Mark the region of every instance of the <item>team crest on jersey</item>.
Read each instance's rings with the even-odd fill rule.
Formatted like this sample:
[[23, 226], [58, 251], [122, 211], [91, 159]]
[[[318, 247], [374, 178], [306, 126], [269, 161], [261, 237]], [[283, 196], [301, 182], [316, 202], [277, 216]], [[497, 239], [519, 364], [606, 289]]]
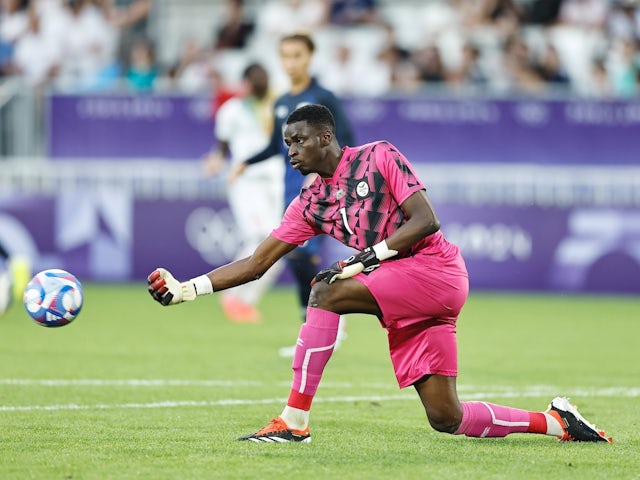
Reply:
[[359, 198], [363, 198], [367, 197], [370, 191], [370, 190], [369, 186], [365, 180], [362, 180], [357, 184], [356, 189], [356, 193]]

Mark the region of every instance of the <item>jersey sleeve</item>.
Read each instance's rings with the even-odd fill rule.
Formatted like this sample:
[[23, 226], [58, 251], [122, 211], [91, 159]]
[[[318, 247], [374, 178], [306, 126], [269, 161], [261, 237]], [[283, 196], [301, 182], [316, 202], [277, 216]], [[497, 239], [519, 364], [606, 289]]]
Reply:
[[301, 245], [311, 238], [323, 232], [317, 230], [307, 223], [303, 214], [303, 207], [299, 197], [295, 197], [291, 202], [287, 208], [279, 226], [271, 232], [271, 236], [279, 240], [290, 244]]
[[425, 190], [425, 186], [421, 182], [407, 158], [391, 144], [387, 142], [380, 143], [376, 151], [376, 160], [378, 169], [387, 181], [390, 191], [399, 206], [411, 195], [417, 191]]

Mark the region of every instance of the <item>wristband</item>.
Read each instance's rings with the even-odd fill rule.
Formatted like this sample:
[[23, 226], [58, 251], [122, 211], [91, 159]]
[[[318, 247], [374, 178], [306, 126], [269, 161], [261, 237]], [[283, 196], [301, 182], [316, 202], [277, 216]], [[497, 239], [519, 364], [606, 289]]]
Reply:
[[214, 290], [211, 282], [207, 275], [202, 275], [197, 277], [190, 280], [190, 282], [195, 286], [196, 295], [204, 295], [213, 294]]
[[398, 251], [389, 249], [385, 239], [377, 244], [372, 247], [372, 248], [376, 255], [379, 261], [382, 261], [392, 257], [398, 254]]

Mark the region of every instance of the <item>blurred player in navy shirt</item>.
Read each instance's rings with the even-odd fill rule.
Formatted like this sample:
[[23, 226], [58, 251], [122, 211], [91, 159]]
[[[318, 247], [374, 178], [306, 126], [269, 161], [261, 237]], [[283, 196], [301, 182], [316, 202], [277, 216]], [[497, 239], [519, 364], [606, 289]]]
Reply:
[[[292, 169], [288, 160], [288, 149], [283, 140], [282, 133], [286, 119], [295, 109], [307, 104], [320, 104], [326, 106], [333, 114], [336, 125], [336, 136], [341, 145], [350, 146], [355, 144], [351, 127], [340, 100], [330, 91], [319, 85], [316, 79], [310, 75], [309, 68], [315, 48], [314, 40], [307, 33], [294, 33], [283, 37], [280, 41], [280, 58], [282, 66], [290, 80], [290, 90], [276, 100], [274, 107], [274, 124], [269, 145], [262, 150], [234, 168], [230, 177], [231, 182], [252, 165], [266, 160], [276, 154], [281, 154], [286, 165], [285, 174], [285, 191], [284, 204], [285, 208], [294, 199], [298, 197], [305, 178]], [[304, 318], [311, 288], [310, 283], [320, 267], [320, 252], [322, 237], [314, 237], [304, 247], [296, 249], [287, 256], [287, 262], [296, 279], [301, 312]], [[285, 357], [292, 356], [295, 350], [294, 346], [282, 348], [279, 353]], [[339, 342], [344, 338], [344, 320]]]

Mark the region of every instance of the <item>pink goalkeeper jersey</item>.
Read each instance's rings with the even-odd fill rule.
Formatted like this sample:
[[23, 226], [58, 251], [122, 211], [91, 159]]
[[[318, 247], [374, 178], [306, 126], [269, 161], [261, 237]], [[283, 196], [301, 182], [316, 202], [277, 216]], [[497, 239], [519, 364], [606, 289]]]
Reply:
[[[311, 237], [324, 233], [328, 234], [344, 244], [358, 250], [374, 245], [387, 238], [406, 222], [400, 206], [410, 195], [425, 188], [416, 175], [408, 160], [391, 144], [384, 140], [356, 147], [345, 147], [340, 161], [331, 179], [318, 177], [290, 203], [279, 226], [272, 231], [272, 236], [286, 243], [301, 245]], [[440, 231], [418, 242], [408, 251], [399, 253], [399, 258], [417, 253], [442, 254], [454, 253], [458, 249], [445, 240]]]

